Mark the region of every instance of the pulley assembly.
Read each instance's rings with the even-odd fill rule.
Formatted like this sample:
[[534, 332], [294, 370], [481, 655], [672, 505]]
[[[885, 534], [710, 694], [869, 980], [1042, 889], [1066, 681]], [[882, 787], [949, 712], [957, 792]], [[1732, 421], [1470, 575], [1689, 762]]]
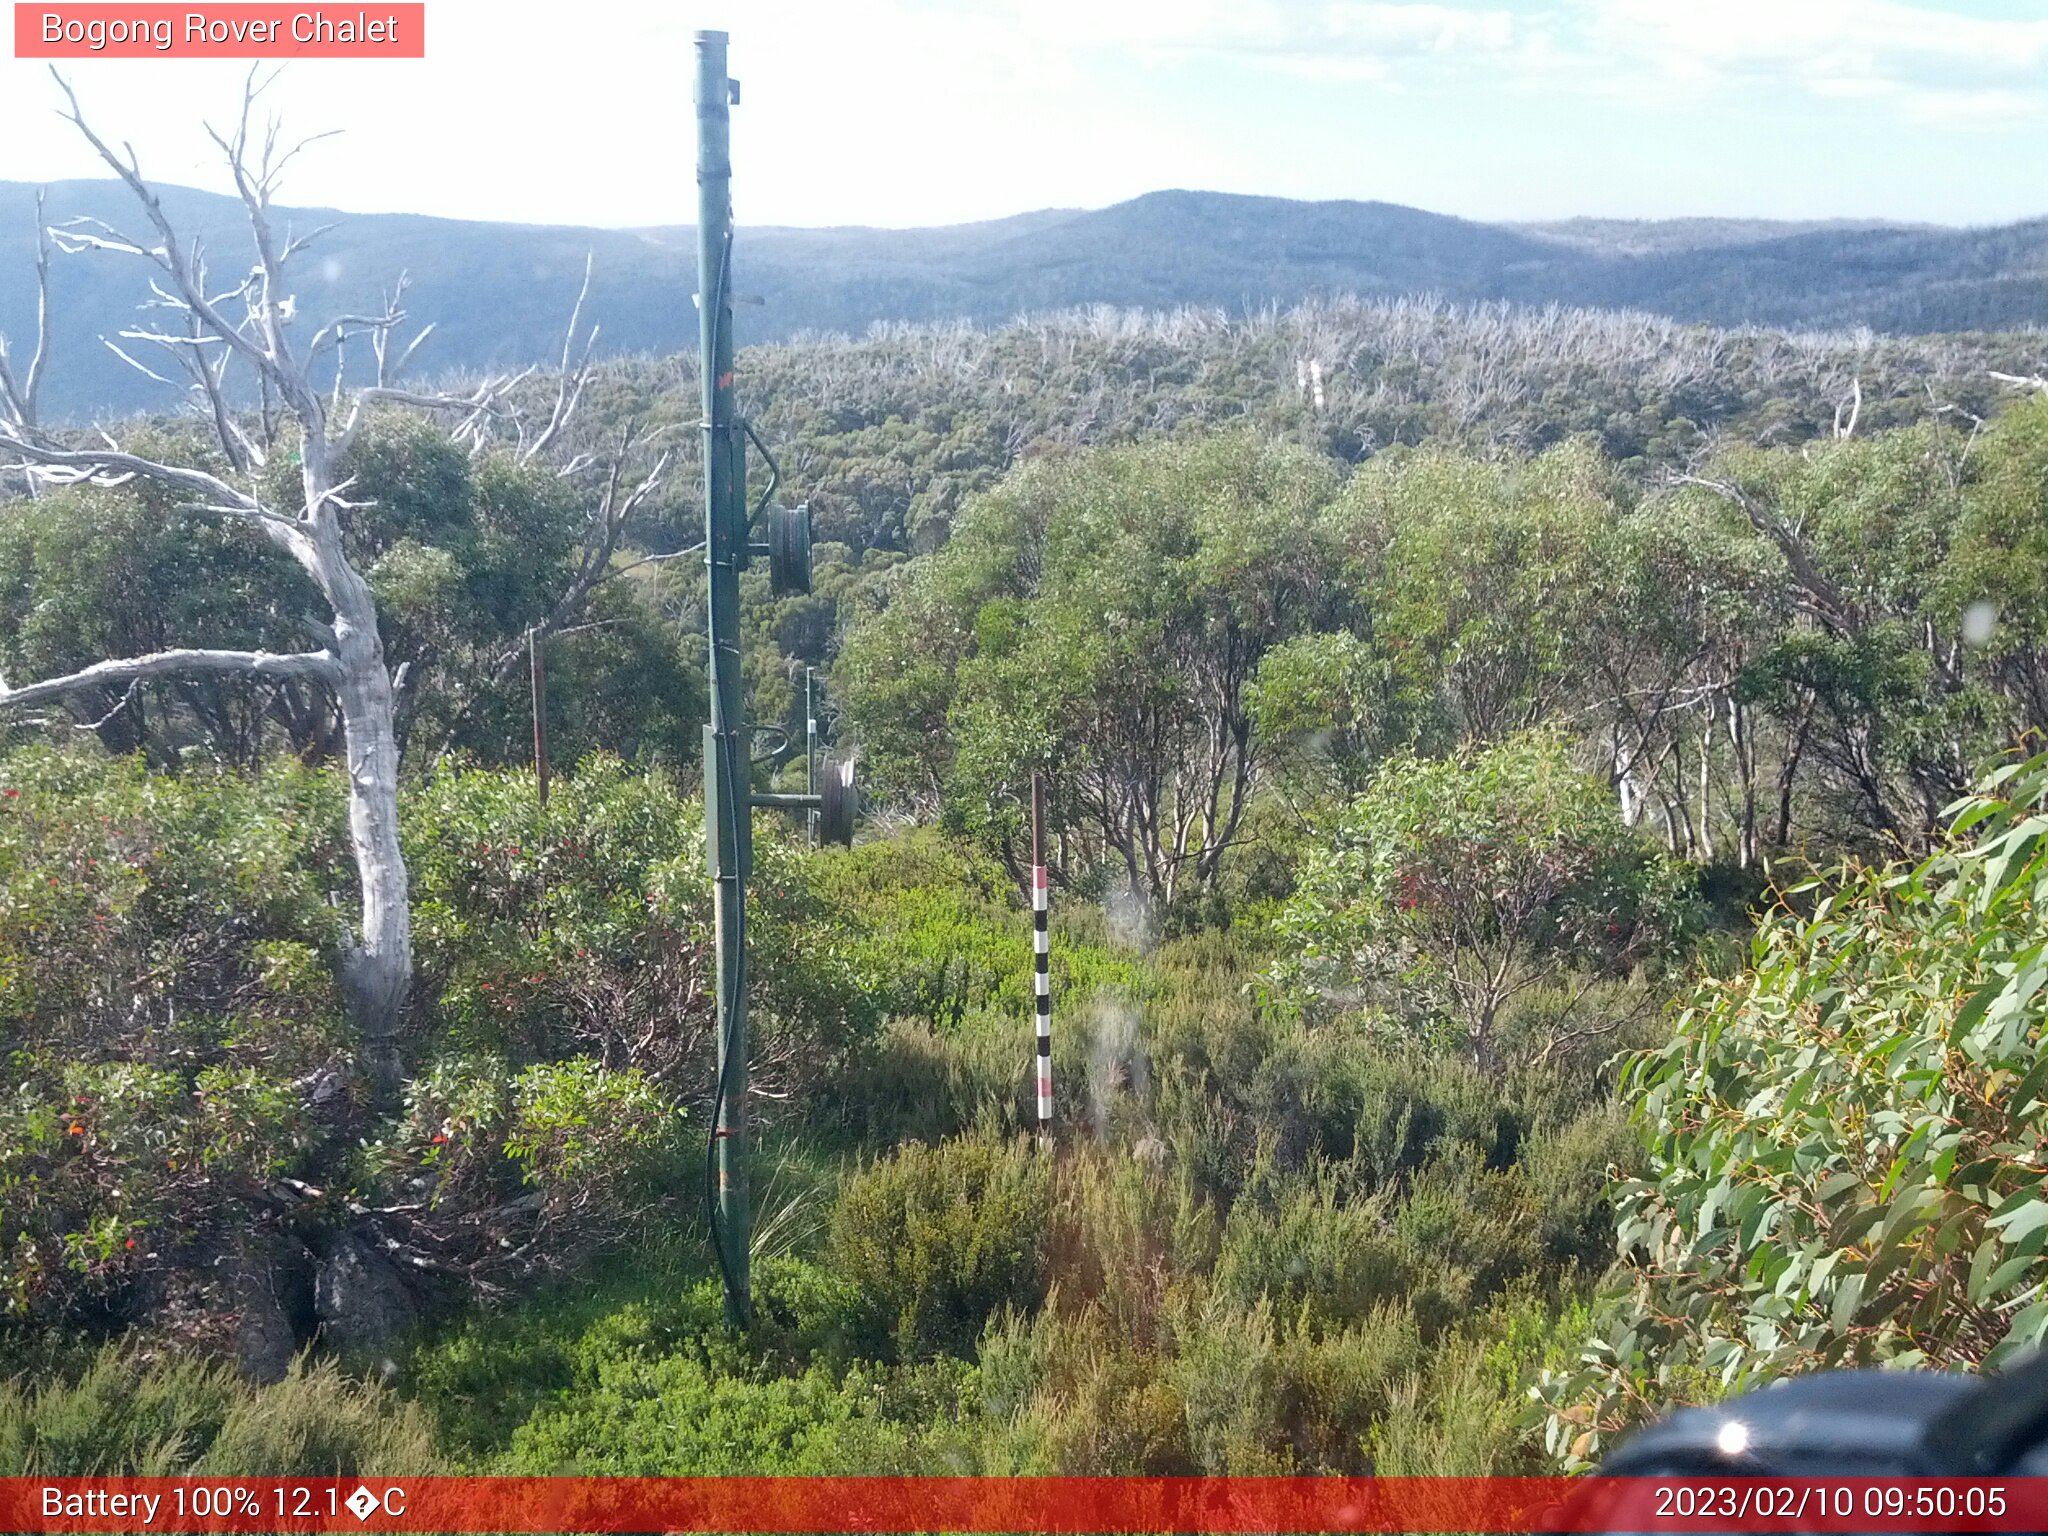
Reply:
[[772, 507], [767, 510], [766, 539], [771, 589], [775, 596], [808, 595], [812, 589], [812, 527], [810, 509], [806, 502], [792, 507]]

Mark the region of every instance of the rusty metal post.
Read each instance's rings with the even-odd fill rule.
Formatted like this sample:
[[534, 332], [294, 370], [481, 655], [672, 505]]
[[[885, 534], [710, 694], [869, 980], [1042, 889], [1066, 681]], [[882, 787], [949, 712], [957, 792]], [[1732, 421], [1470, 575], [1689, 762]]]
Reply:
[[537, 779], [539, 804], [545, 809], [549, 798], [550, 775], [546, 715], [546, 680], [542, 641], [539, 628], [529, 628], [529, 663], [534, 761]]

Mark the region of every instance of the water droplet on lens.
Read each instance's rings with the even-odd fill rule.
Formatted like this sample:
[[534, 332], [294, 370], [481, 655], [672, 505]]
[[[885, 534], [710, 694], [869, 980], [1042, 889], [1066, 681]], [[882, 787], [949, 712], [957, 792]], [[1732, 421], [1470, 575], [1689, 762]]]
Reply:
[[1961, 627], [1962, 637], [1966, 643], [1975, 646], [1983, 645], [1990, 639], [1998, 619], [1997, 609], [1990, 601], [1981, 599], [1967, 606], [1962, 615]]

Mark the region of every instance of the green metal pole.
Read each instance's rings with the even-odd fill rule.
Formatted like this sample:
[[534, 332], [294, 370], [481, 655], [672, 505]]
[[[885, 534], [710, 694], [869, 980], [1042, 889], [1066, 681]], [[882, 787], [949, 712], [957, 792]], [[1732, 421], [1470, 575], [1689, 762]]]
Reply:
[[749, 1269], [750, 1217], [746, 1169], [746, 1097], [747, 1093], [745, 880], [751, 844], [750, 784], [739, 644], [739, 574], [747, 556], [747, 536], [741, 463], [743, 448], [734, 413], [730, 259], [732, 222], [730, 194], [729, 111], [737, 90], [727, 74], [727, 33], [701, 30], [695, 37], [698, 132], [700, 360], [709, 606], [709, 665], [711, 713], [705, 768], [707, 840], [715, 903], [718, 1022], [718, 1087], [716, 1121], [716, 1233], [729, 1316], [742, 1327], [750, 1321]]

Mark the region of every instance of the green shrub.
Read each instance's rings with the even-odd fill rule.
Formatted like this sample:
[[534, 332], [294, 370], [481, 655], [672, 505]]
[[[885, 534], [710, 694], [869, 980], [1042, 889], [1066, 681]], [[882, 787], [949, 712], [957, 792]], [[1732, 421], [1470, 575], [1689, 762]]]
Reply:
[[1190, 1447], [1187, 1409], [1171, 1375], [1171, 1356], [1135, 1345], [1098, 1305], [1064, 1308], [1056, 1296], [1044, 1309], [1029, 1315], [1010, 1310], [992, 1322], [981, 1343], [983, 1406], [1008, 1463], [990, 1469], [1036, 1474], [1177, 1476], [1200, 1471]]
[[33, 747], [0, 761], [0, 1050], [13, 1081], [0, 1094], [0, 1311], [51, 1321], [88, 1308], [121, 1316], [161, 1277], [177, 1272], [198, 1286], [152, 1305], [159, 1326], [214, 1342], [220, 1327], [204, 1300], [218, 1261], [277, 1216], [258, 1191], [276, 1175], [303, 1172], [336, 1127], [313, 1113], [298, 1085], [345, 1064], [348, 1038], [333, 970], [340, 932], [330, 900], [347, 890], [339, 793], [328, 777], [286, 766], [247, 778], [209, 772], [153, 776], [138, 761]]
[[297, 1362], [284, 1380], [268, 1387], [248, 1385], [223, 1366], [177, 1357], [153, 1364], [109, 1346], [74, 1377], [14, 1378], [0, 1383], [0, 1476], [337, 1476], [430, 1474], [445, 1469], [423, 1415], [382, 1389], [348, 1380], [330, 1363]]
[[[1537, 730], [1446, 760], [1392, 758], [1340, 818], [1330, 847], [1313, 855], [1279, 922], [1287, 954], [1275, 974], [1277, 996], [1316, 1017], [1360, 1010], [1398, 1032], [1460, 1050], [1490, 1076], [1509, 1064], [1502, 1032], [1510, 1005], [1531, 989], [1574, 977], [1622, 977], [1643, 966], [1662, 968], [1681, 959], [1698, 916], [1692, 873], [1624, 824], [1608, 786], [1575, 769], [1562, 736]], [[1530, 1059], [1545, 1061], [1601, 1022], [1559, 1011]]]
[[[820, 897], [852, 936], [850, 953], [872, 1000], [884, 1014], [919, 1020], [936, 1032], [947, 1033], [980, 1010], [1029, 1021], [1032, 1008], [1032, 920], [1020, 892], [997, 861], [930, 828], [821, 855], [811, 876]], [[1099, 914], [1083, 904], [1060, 902], [1055, 906], [1051, 967], [1053, 989], [1064, 1011], [1105, 990], [1137, 992], [1145, 976], [1135, 957], [1110, 944]]]
[[1356, 1326], [1333, 1329], [1292, 1328], [1281, 1338], [1279, 1358], [1283, 1387], [1279, 1422], [1296, 1466], [1321, 1472], [1360, 1473], [1370, 1469], [1362, 1453], [1367, 1428], [1389, 1412], [1399, 1387], [1429, 1360], [1416, 1319], [1404, 1303], [1390, 1303], [1374, 1309]]
[[[436, 772], [410, 792], [402, 805], [407, 856], [412, 869], [420, 995], [435, 1000], [437, 1032], [424, 1053], [494, 1054], [514, 1067], [582, 1056], [616, 1067], [632, 1063], [684, 1098], [708, 1097], [714, 998], [711, 893], [704, 869], [701, 807], [661, 772], [638, 773], [613, 758], [593, 757], [557, 780], [545, 809], [530, 774], [457, 769]], [[753, 1021], [763, 1086], [802, 1087], [873, 1029], [876, 1014], [864, 998], [846, 936], [808, 886], [809, 860], [765, 823], [757, 837], [749, 910]]]
[[1566, 1125], [1538, 1132], [1524, 1143], [1515, 1170], [1527, 1187], [1529, 1204], [1537, 1219], [1536, 1234], [1548, 1262], [1597, 1274], [1605, 1270], [1615, 1258], [1613, 1187], [1640, 1166], [1643, 1153], [1621, 1106], [1611, 1103], [1596, 1106]]
[[936, 1141], [980, 1127], [1014, 1130], [1035, 1124], [1035, 1091], [1031, 1053], [1032, 1025], [1028, 1017], [974, 1008], [941, 1033], [917, 1018], [892, 1018], [834, 1080], [822, 1087], [820, 1119], [828, 1116], [861, 1142], [884, 1145], [911, 1140]]
[[1375, 1475], [1389, 1477], [1471, 1477], [1504, 1475], [1520, 1441], [1518, 1402], [1487, 1371], [1482, 1349], [1471, 1341], [1449, 1340], [1427, 1371], [1409, 1375], [1394, 1391], [1383, 1414], [1373, 1423], [1365, 1443]]
[[1373, 1306], [1354, 1327], [1332, 1328], [1317, 1325], [1306, 1308], [1290, 1317], [1264, 1298], [1244, 1309], [1217, 1296], [1182, 1312], [1171, 1376], [1187, 1408], [1191, 1449], [1202, 1470], [1217, 1475], [1269, 1475], [1307, 1472], [1360, 1474], [1368, 1470], [1362, 1450], [1366, 1433], [1424, 1354], [1417, 1324], [1400, 1301]]
[[1060, 1155], [1050, 1239], [1053, 1272], [1068, 1303], [1095, 1303], [1111, 1321], [1118, 1337], [1147, 1346], [1163, 1346], [1161, 1325], [1175, 1282], [1210, 1273], [1220, 1245], [1220, 1223], [1213, 1204], [1201, 1194], [1185, 1170], [1158, 1169], [1118, 1148], [1103, 1151], [1078, 1144]]
[[1246, 1308], [1187, 1279], [1169, 1299], [1167, 1324], [1155, 1339], [1134, 1339], [1099, 1300], [1071, 1306], [1063, 1288], [1036, 1314], [1006, 1313], [983, 1337], [981, 1376], [987, 1419], [1000, 1431], [1014, 1470], [1084, 1475], [1186, 1475], [1197, 1473], [1361, 1472], [1364, 1437], [1398, 1385], [1423, 1357], [1416, 1323], [1399, 1304], [1374, 1309], [1356, 1328], [1326, 1329], [1287, 1317], [1263, 1299]]
[[861, 1296], [850, 1283], [826, 1268], [797, 1258], [759, 1259], [753, 1272], [754, 1323], [744, 1334], [726, 1321], [720, 1285], [705, 1272], [701, 1246], [693, 1234], [669, 1246], [643, 1241], [630, 1253], [608, 1259], [574, 1281], [544, 1289], [514, 1308], [470, 1314], [417, 1346], [405, 1371], [413, 1396], [435, 1418], [441, 1439], [481, 1468], [509, 1447], [515, 1431], [545, 1407], [572, 1405], [598, 1391], [602, 1369], [618, 1359], [687, 1356], [715, 1374], [760, 1380], [821, 1367], [835, 1376], [854, 1360], [867, 1322]]
[[2048, 1337], [2048, 1228], [2044, 1010], [2048, 981], [2040, 922], [2048, 876], [2048, 755], [2001, 769], [1956, 810], [1948, 847], [1915, 867], [1851, 868], [1793, 890], [1761, 926], [1746, 973], [1701, 982], [1669, 1047], [1637, 1057], [1625, 1076], [1648, 1166], [1618, 1189], [1618, 1237], [1628, 1260], [1579, 1369], [1548, 1382], [1554, 1449], [1583, 1460], [1645, 1407], [1691, 1394], [1731, 1390], [1797, 1372], [1847, 1365], [2002, 1365]]
[[1384, 1476], [1532, 1476], [1556, 1470], [1543, 1450], [1540, 1415], [1531, 1412], [1530, 1393], [1544, 1371], [1564, 1364], [1578, 1348], [1589, 1316], [1582, 1299], [1557, 1307], [1529, 1286], [1518, 1286], [1466, 1322], [1455, 1336], [1446, 1339], [1390, 1395], [1384, 1412], [1375, 1420], [1365, 1442], [1374, 1474]]
[[[228, 1282], [238, 1251], [322, 1239], [362, 1224], [349, 1202], [385, 1212], [374, 1235], [488, 1285], [579, 1262], [662, 1196], [697, 1188], [684, 1166], [676, 1105], [706, 1096], [710, 1077], [710, 913], [698, 817], [670, 780], [597, 758], [560, 777], [544, 812], [529, 774], [446, 769], [406, 788], [400, 807], [415, 899], [417, 974], [404, 1042], [411, 1073], [403, 1114], [379, 1126], [350, 1080], [353, 1040], [335, 982], [353, 884], [338, 776], [287, 765], [250, 775], [149, 772], [139, 762], [32, 747], [0, 764], [0, 1050], [12, 1067], [0, 1100], [0, 1310], [39, 1322], [140, 1320], [188, 1345], [225, 1350], [236, 1310]], [[751, 931], [757, 1085], [793, 1093], [822, 1076], [874, 1026], [839, 926], [827, 923], [804, 878], [810, 862], [787, 837], [759, 839]], [[315, 1190], [286, 1223], [272, 1190], [282, 1176]]]
[[628, 1353], [601, 1362], [593, 1389], [537, 1413], [514, 1433], [504, 1470], [525, 1475], [642, 1476], [890, 1474], [925, 1467], [924, 1442], [974, 1412], [973, 1369], [957, 1361], [919, 1369], [916, 1376], [858, 1368], [841, 1377], [816, 1364], [795, 1375], [757, 1379], [720, 1373], [688, 1354], [653, 1358]]
[[629, 1237], [690, 1169], [682, 1109], [638, 1068], [609, 1070], [589, 1058], [534, 1064], [514, 1072], [500, 1060], [445, 1058], [406, 1084], [404, 1111], [385, 1137], [364, 1149], [370, 1175], [388, 1187], [406, 1190], [418, 1230], [435, 1232], [439, 1262], [461, 1264], [472, 1280], [490, 1280], [536, 1268], [573, 1266], [594, 1250]]
[[831, 1217], [831, 1255], [837, 1271], [869, 1298], [879, 1332], [906, 1359], [940, 1352], [968, 1355], [989, 1317], [1005, 1305], [1030, 1308], [1042, 1300], [1047, 1279], [1046, 1231], [1050, 1217], [1052, 1181], [1048, 1162], [1022, 1141], [976, 1135], [930, 1145], [911, 1143], [849, 1177]]
[[1200, 1471], [1213, 1475], [1246, 1476], [1275, 1475], [1291, 1470], [1289, 1459], [1278, 1443], [1281, 1437], [1282, 1371], [1271, 1303], [1263, 1295], [1248, 1307], [1233, 1306], [1219, 1290], [1182, 1324], [1171, 1374], [1187, 1420], [1189, 1452]]
[[1315, 1184], [1300, 1180], [1271, 1203], [1244, 1197], [1229, 1212], [1214, 1275], [1215, 1291], [1242, 1311], [1266, 1300], [1287, 1315], [1302, 1313], [1319, 1323], [1340, 1325], [1360, 1321], [1383, 1303], [1400, 1299], [1413, 1288], [1417, 1275], [1409, 1253], [1392, 1228], [1397, 1206], [1385, 1195], [1347, 1201], [1333, 1178]]

